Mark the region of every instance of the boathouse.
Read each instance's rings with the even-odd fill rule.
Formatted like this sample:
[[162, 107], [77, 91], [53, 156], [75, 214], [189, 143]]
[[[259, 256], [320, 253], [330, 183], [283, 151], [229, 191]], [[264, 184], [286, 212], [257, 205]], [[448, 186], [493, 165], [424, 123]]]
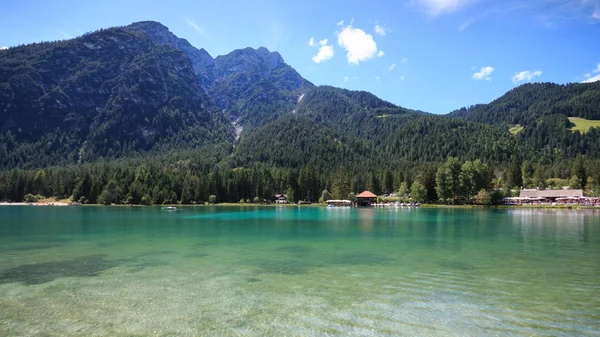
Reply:
[[365, 191], [356, 196], [356, 202], [357, 206], [369, 206], [377, 202], [377, 196], [371, 192], [369, 191]]
[[288, 203], [287, 196], [286, 194], [276, 194], [275, 197], [275, 203], [280, 204], [286, 204]]
[[583, 189], [573, 189], [551, 190], [542, 190], [530, 189], [520, 190], [520, 198], [536, 199], [540, 200], [545, 199], [553, 202], [557, 199], [566, 199], [570, 198], [575, 199], [583, 197]]

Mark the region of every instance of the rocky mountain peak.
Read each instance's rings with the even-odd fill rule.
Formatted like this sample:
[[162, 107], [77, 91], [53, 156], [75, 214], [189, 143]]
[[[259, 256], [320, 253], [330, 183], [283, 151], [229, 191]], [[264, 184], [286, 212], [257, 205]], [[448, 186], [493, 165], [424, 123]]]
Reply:
[[202, 70], [213, 65], [214, 61], [210, 54], [205, 49], [198, 49], [193, 46], [186, 40], [178, 37], [171, 32], [170, 32], [168, 28], [160, 23], [153, 21], [139, 21], [124, 28], [130, 31], [139, 32], [147, 36], [155, 42], [159, 44], [167, 45], [184, 52], [191, 59], [195, 75], [197, 75], [202, 72]]
[[249, 47], [246, 48], [235, 50], [226, 55], [219, 56], [214, 60], [222, 68], [232, 72], [236, 72], [249, 67], [262, 70], [263, 71], [268, 72], [283, 66], [287, 66], [279, 53], [275, 52], [270, 52], [267, 48], [263, 47], [256, 49]]

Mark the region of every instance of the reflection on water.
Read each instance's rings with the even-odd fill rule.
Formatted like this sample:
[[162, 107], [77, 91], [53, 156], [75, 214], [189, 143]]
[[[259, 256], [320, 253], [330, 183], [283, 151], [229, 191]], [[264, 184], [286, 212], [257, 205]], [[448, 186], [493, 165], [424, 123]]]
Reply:
[[156, 208], [94, 207], [68, 208], [2, 207], [0, 229], [0, 334], [65, 336], [96, 335], [288, 335], [295, 336], [318, 335], [411, 335], [444, 336], [450, 335], [599, 336], [600, 328], [600, 211], [594, 210], [513, 209], [509, 210], [451, 209], [273, 207], [263, 208], [192, 207], [165, 213]]
[[600, 210], [592, 209], [577, 209], [573, 210], [563, 209], [515, 209], [508, 212], [512, 222], [514, 230], [520, 232], [520, 234], [526, 241], [534, 238], [541, 238], [552, 239], [559, 241], [572, 240], [579, 243], [591, 242], [593, 240], [597, 241], [599, 235], [598, 230], [598, 223], [600, 220]]

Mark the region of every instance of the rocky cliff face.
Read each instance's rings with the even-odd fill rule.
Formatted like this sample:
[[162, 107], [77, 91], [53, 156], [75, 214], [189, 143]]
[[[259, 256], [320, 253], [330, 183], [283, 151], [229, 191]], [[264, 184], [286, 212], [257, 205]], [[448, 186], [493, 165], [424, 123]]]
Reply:
[[293, 68], [286, 64], [279, 53], [268, 51], [265, 47], [256, 49], [248, 48], [236, 50], [226, 55], [218, 56], [212, 66], [208, 66], [200, 72], [204, 87], [216, 104], [228, 114], [233, 121], [239, 119], [244, 126], [255, 127], [271, 121], [281, 114], [289, 113], [293, 110], [302, 94], [314, 86], [313, 84], [301, 77]]
[[160, 23], [148, 21], [133, 24], [123, 28], [129, 31], [144, 34], [157, 43], [170, 46], [185, 53], [190, 59], [194, 67], [194, 71], [202, 86], [219, 108], [223, 110], [231, 119], [241, 125], [252, 127], [265, 124], [282, 114], [291, 112], [297, 103], [299, 97], [314, 85], [302, 77], [292, 68], [286, 64], [279, 53], [270, 51], [263, 47], [256, 49], [250, 48], [240, 49], [214, 59], [203, 49], [198, 49], [194, 47], [187, 41], [176, 36]]
[[135, 23], [123, 28], [128, 31], [143, 33], [157, 43], [170, 46], [185, 53], [190, 58], [196, 75], [200, 74], [202, 70], [212, 66], [214, 64], [214, 60], [206, 50], [202, 49], [198, 49], [194, 47], [186, 40], [178, 37], [169, 31], [167, 27], [157, 22], [151, 21], [144, 21]]

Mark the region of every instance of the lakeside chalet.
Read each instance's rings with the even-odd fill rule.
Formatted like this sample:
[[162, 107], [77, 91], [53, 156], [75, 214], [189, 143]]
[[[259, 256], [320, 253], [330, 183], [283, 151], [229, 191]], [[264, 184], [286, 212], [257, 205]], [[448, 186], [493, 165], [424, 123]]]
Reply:
[[287, 196], [286, 194], [275, 194], [275, 203], [278, 204], [286, 204], [288, 203]]
[[356, 196], [356, 202], [357, 206], [370, 206], [375, 203], [377, 202], [377, 196], [371, 192], [369, 191], [363, 191], [363, 192]]

